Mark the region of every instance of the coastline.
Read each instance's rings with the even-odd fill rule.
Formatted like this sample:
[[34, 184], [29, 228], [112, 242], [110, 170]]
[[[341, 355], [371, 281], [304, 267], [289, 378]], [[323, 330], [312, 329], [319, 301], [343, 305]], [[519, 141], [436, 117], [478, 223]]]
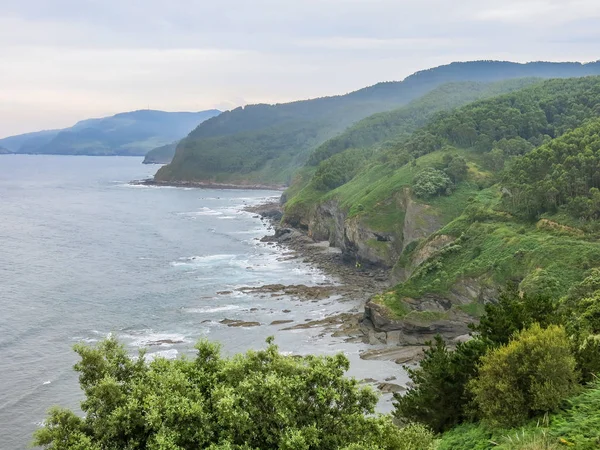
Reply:
[[162, 186], [195, 188], [212, 189], [223, 189], [246, 190], [271, 190], [282, 191], [286, 189], [286, 186], [280, 185], [254, 184], [245, 184], [223, 183], [200, 181], [158, 181], [151, 178], [140, 180], [133, 180], [128, 184], [140, 186]]
[[[349, 261], [345, 261], [340, 250], [330, 246], [328, 241], [316, 242], [300, 230], [280, 226], [282, 207], [278, 201], [243, 208], [247, 212], [253, 213], [269, 224], [275, 234], [264, 236], [261, 241], [270, 245], [277, 246], [285, 250], [286, 258], [299, 259], [319, 269], [337, 281], [335, 285], [310, 287], [304, 286], [261, 286], [257, 292], [292, 292], [296, 295], [307, 299], [337, 296], [340, 302], [351, 302], [354, 306], [347, 312], [327, 317], [321, 320], [306, 323], [287, 328], [289, 330], [305, 328], [322, 328], [322, 335], [330, 334], [335, 337], [341, 337], [346, 342], [366, 344], [373, 347], [360, 353], [360, 359], [367, 360], [393, 361], [400, 365], [415, 364], [422, 358], [424, 346], [392, 343], [387, 342], [386, 333], [377, 332], [369, 321], [365, 319], [365, 305], [373, 295], [390, 287], [389, 271], [381, 268], [358, 268]], [[380, 390], [394, 389], [394, 385], [381, 387], [384, 380], [371, 380], [377, 383]]]

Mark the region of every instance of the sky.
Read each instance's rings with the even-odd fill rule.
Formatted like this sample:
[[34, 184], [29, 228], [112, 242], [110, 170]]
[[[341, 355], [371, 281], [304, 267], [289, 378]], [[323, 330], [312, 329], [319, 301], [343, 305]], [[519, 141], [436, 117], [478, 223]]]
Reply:
[[173, 111], [196, 111], [213, 108], [228, 109], [250, 103], [273, 103], [346, 93], [381, 81], [400, 80], [416, 71], [456, 61], [494, 59], [524, 62], [535, 60], [588, 62], [600, 59], [600, 0], [185, 0], [0, 0], [0, 137], [26, 132], [71, 126], [78, 120], [145, 108]]

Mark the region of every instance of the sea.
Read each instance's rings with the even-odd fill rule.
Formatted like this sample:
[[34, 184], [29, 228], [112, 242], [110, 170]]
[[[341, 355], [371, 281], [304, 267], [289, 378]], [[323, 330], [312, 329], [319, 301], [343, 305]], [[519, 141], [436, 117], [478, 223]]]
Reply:
[[[42, 425], [48, 408], [58, 405], [76, 410], [83, 397], [73, 365], [79, 360], [72, 348], [77, 342], [92, 345], [114, 333], [132, 354], [145, 347], [152, 358], [194, 357], [193, 344], [204, 338], [220, 342], [226, 355], [265, 347], [266, 338], [273, 335], [282, 352], [300, 355], [310, 354], [331, 355], [343, 351], [351, 361], [349, 375], [360, 379], [398, 377], [394, 383], [405, 384], [408, 378], [401, 367], [390, 361], [362, 361], [358, 353], [371, 347], [331, 336], [318, 329], [284, 330], [290, 326], [360, 308], [359, 304], [334, 298], [312, 302], [291, 298], [239, 292], [239, 288], [278, 283], [315, 285], [337, 281], [299, 259], [287, 258], [285, 248], [275, 248], [260, 242], [260, 238], [269, 232], [267, 224], [243, 208], [278, 198], [279, 191], [233, 190], [135, 186], [129, 181], [151, 177], [158, 167], [141, 165], [142, 158], [124, 157], [1, 155], [0, 160], [0, 449], [7, 450], [28, 449], [34, 431]], [[261, 326], [234, 328], [221, 323], [224, 319], [260, 322]], [[379, 411], [387, 412], [393, 407], [388, 394], [380, 402]], [[277, 320], [294, 320], [287, 325], [270, 325]]]

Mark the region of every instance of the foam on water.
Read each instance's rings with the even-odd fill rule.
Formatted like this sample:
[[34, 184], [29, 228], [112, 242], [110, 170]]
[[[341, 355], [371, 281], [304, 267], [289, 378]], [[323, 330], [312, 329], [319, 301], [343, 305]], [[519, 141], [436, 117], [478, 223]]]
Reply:
[[215, 306], [211, 306], [192, 308], [185, 308], [185, 312], [199, 314], [215, 313], [240, 310], [241, 306], [237, 305], [233, 305], [229, 305]]

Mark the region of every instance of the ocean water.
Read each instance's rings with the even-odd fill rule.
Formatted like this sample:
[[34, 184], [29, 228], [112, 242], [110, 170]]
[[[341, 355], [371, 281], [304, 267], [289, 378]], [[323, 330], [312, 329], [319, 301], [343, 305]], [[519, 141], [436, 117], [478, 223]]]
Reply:
[[[285, 260], [281, 250], [258, 242], [267, 231], [266, 225], [242, 208], [278, 196], [279, 192], [215, 190], [130, 186], [127, 181], [152, 176], [157, 166], [143, 166], [140, 158], [0, 155], [0, 446], [3, 450], [24, 449], [30, 444], [32, 432], [43, 422], [46, 410], [55, 404], [76, 409], [82, 398], [72, 366], [78, 359], [71, 347], [77, 342], [94, 343], [114, 332], [134, 354], [139, 347], [147, 347], [150, 354], [171, 358], [193, 353], [193, 345], [200, 337], [220, 341], [227, 355], [264, 346], [265, 339], [273, 334], [282, 351], [297, 354], [333, 354], [343, 350], [351, 360], [350, 374], [359, 378], [396, 376], [399, 384], [407, 381], [403, 370], [392, 362], [362, 361], [358, 356], [366, 345], [345, 343], [339, 338], [323, 337], [320, 329], [285, 331], [287, 325], [271, 326], [273, 320], [293, 320], [296, 324], [359, 307], [355, 304], [328, 299], [316, 302], [240, 293], [237, 288], [275, 283], [312, 285], [330, 281], [326, 275], [299, 260]], [[231, 328], [218, 322], [225, 319], [261, 322], [261, 327]], [[381, 403], [382, 410], [390, 409], [389, 398]]]

